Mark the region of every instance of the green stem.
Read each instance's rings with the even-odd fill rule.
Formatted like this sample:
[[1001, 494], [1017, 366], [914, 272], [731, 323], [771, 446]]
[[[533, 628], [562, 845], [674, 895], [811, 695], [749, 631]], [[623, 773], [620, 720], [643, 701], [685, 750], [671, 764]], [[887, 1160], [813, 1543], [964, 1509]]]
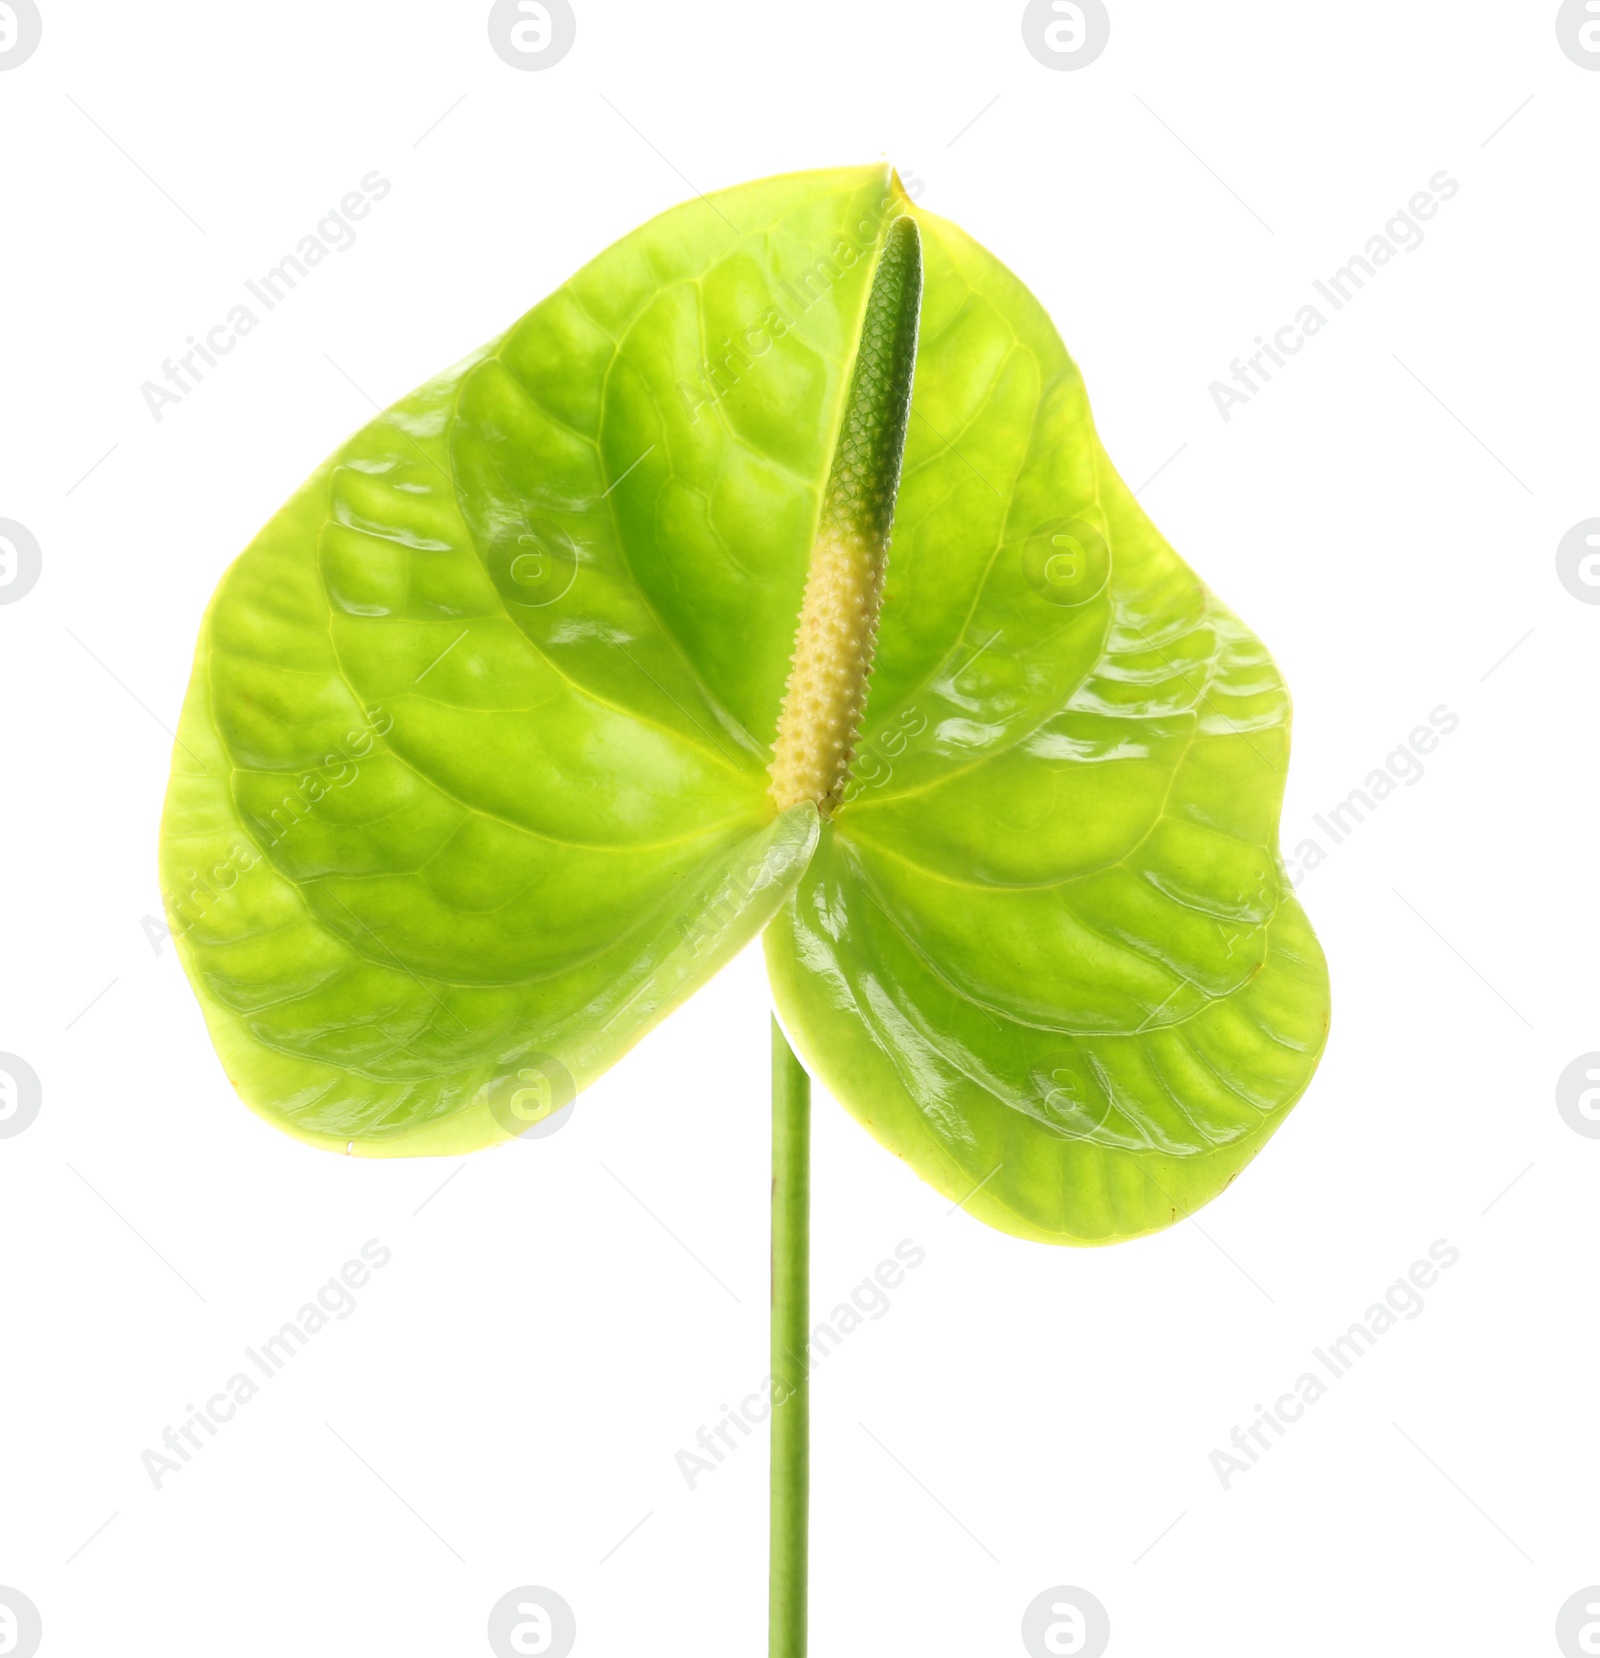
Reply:
[[809, 1472], [809, 1389], [807, 1356], [809, 1297], [810, 1081], [774, 1018], [772, 1025], [772, 1258], [771, 1371], [774, 1378], [771, 1436], [769, 1614], [769, 1658], [805, 1658], [807, 1643]]

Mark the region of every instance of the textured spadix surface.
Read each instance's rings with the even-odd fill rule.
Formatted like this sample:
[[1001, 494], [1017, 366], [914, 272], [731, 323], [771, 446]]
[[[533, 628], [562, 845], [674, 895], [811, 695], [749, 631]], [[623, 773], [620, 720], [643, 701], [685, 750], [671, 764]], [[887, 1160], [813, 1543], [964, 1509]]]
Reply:
[[[1267, 652], [1174, 555], [1120, 482], [1096, 439], [1081, 381], [1047, 316], [1017, 279], [955, 227], [912, 208], [883, 168], [772, 179], [684, 205], [625, 238], [473, 358], [372, 421], [312, 478], [227, 573], [206, 617], [180, 732], [163, 836], [163, 883], [175, 931], [227, 1072], [250, 1105], [308, 1140], [369, 1154], [459, 1151], [507, 1137], [503, 1096], [530, 1072], [588, 1082], [762, 927], [778, 1008], [802, 1058], [855, 1115], [935, 1186], [995, 1226], [1061, 1242], [1107, 1241], [1164, 1226], [1218, 1193], [1275, 1128], [1312, 1075], [1328, 1023], [1326, 969], [1276, 853], [1289, 701]], [[851, 780], [829, 822], [805, 800], [781, 812], [767, 789], [780, 708], [874, 268], [895, 219], [909, 212], [921, 230], [923, 297], [911, 415], [871, 684]]]

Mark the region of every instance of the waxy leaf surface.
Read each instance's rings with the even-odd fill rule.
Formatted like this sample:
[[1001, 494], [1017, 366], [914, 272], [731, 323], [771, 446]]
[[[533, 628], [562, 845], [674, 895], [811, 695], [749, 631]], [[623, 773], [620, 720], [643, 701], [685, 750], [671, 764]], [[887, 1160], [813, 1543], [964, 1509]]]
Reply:
[[[876, 1136], [973, 1215], [1026, 1237], [1093, 1243], [1159, 1229], [1215, 1195], [1262, 1145], [1310, 1079], [1327, 1030], [1326, 968], [1276, 852], [1290, 706], [1271, 658], [1156, 533], [1101, 451], [1077, 369], [1029, 291], [969, 237], [910, 203], [876, 167], [774, 179], [687, 204], [626, 237], [484, 350], [371, 422], [315, 475], [228, 572], [207, 615], [174, 759], [162, 873], [174, 929], [229, 1076], [252, 1107], [313, 1142], [369, 1154], [461, 1151], [495, 1141], [598, 1074], [762, 928], [779, 1013], [804, 1061]], [[766, 778], [811, 549], [877, 252], [901, 212], [922, 230], [923, 302], [911, 417], [867, 716], [850, 786], [832, 818], [772, 806]], [[507, 1109], [531, 1072], [536, 1104]]]

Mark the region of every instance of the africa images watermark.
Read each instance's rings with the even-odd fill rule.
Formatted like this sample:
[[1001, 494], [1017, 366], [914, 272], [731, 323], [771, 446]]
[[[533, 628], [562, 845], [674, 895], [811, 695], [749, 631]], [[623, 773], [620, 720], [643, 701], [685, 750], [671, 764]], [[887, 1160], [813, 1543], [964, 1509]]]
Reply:
[[[908, 1238], [895, 1245], [894, 1258], [881, 1260], [873, 1272], [853, 1287], [848, 1299], [835, 1306], [826, 1320], [814, 1324], [805, 1351], [805, 1371], [808, 1376], [868, 1319], [875, 1321], [887, 1316], [892, 1304], [888, 1293], [904, 1284], [906, 1272], [923, 1264], [927, 1251]], [[701, 1476], [714, 1472], [732, 1452], [793, 1395], [793, 1389], [773, 1374], [766, 1375], [756, 1391], [743, 1397], [736, 1408], [723, 1404], [721, 1418], [711, 1429], [701, 1424], [694, 1439], [698, 1450], [678, 1449], [675, 1462], [692, 1492]]]
[[[858, 221], [834, 239], [827, 250], [803, 270], [776, 283], [772, 303], [750, 326], [738, 331], [739, 345], [732, 334], [725, 336], [712, 357], [704, 358], [695, 368], [702, 385], [697, 389], [678, 381], [677, 389], [692, 424], [698, 422], [700, 410], [714, 408], [740, 384], [741, 380], [802, 318], [828, 295], [846, 273], [871, 253], [886, 222], [899, 214], [898, 202], [889, 202], [880, 211], [863, 213]], [[906, 196], [915, 201], [926, 186], [915, 174], [901, 181]]]
[[1343, 843], [1400, 785], [1413, 786], [1425, 775], [1424, 757], [1436, 752], [1441, 738], [1453, 734], [1460, 725], [1459, 716], [1442, 704], [1429, 711], [1428, 723], [1414, 726], [1405, 739], [1385, 757], [1384, 765], [1367, 773], [1363, 786], [1353, 789], [1346, 797], [1323, 813], [1313, 814], [1313, 821], [1332, 844], [1327, 846], [1315, 835], [1305, 835], [1285, 861], [1291, 883], [1297, 886], [1329, 856], [1331, 847]]
[[358, 1305], [354, 1291], [367, 1287], [373, 1270], [385, 1267], [393, 1256], [389, 1247], [371, 1238], [360, 1247], [360, 1259], [348, 1259], [337, 1274], [318, 1287], [314, 1299], [301, 1306], [293, 1321], [286, 1322], [257, 1348], [247, 1347], [244, 1354], [260, 1381], [244, 1368], [234, 1373], [199, 1407], [190, 1402], [185, 1407], [187, 1414], [177, 1427], [166, 1425], [160, 1438], [161, 1450], [146, 1448], [141, 1454], [142, 1465], [159, 1492], [166, 1478], [183, 1470], [225, 1424], [234, 1419], [240, 1407], [253, 1401], [263, 1390], [264, 1381], [274, 1380], [331, 1320], [344, 1320], [352, 1316]]
[[[285, 255], [256, 279], [245, 279], [244, 288], [265, 313], [271, 311], [331, 253], [347, 252], [358, 237], [351, 221], [365, 220], [373, 205], [388, 196], [393, 185], [375, 169], [362, 176], [358, 188], [346, 193], [297, 244], [294, 252]], [[187, 349], [162, 361], [163, 383], [147, 379], [139, 388], [155, 422], [160, 423], [168, 406], [177, 404], [196, 389], [205, 376], [201, 364], [213, 368], [259, 325], [260, 319], [251, 305], [240, 301], [231, 308], [221, 322], [206, 330], [202, 338], [187, 336]]]
[[312, 816], [313, 808], [335, 788], [349, 788], [360, 774], [359, 762], [371, 753], [375, 739], [386, 735], [393, 727], [393, 718], [380, 705], [362, 709], [362, 724], [345, 733], [343, 741], [325, 755], [318, 765], [296, 777], [295, 784], [270, 811], [246, 814], [245, 825], [254, 841], [236, 840], [223, 856], [202, 868], [192, 867], [183, 872], [184, 889], [164, 894], [170, 929], [151, 916], [141, 922], [154, 950], [159, 954], [161, 938], [171, 931], [182, 937], [202, 921], [215, 903], [236, 886], [241, 876], [258, 867], [264, 854], [279, 846], [297, 827]]
[[1364, 1316], [1326, 1346], [1313, 1349], [1313, 1356], [1330, 1380], [1325, 1382], [1317, 1370], [1305, 1371], [1270, 1406], [1255, 1404], [1256, 1417], [1245, 1427], [1234, 1425], [1228, 1440], [1231, 1450], [1212, 1449], [1209, 1463], [1226, 1492], [1237, 1475], [1248, 1473], [1275, 1442], [1268, 1432], [1281, 1441], [1290, 1426], [1303, 1419], [1307, 1407], [1321, 1401], [1331, 1389], [1331, 1380], [1343, 1379], [1401, 1318], [1410, 1321], [1420, 1316], [1426, 1305], [1422, 1292], [1437, 1285], [1441, 1269], [1451, 1268], [1460, 1260], [1458, 1248], [1441, 1238], [1428, 1246], [1427, 1259], [1414, 1261], [1407, 1273], [1385, 1289], [1383, 1299], [1369, 1306]]
[[792, 867], [792, 851], [785, 844], [768, 845], [758, 858], [746, 858], [731, 868], [694, 914], [679, 916], [677, 927], [688, 950], [695, 957], [725, 939], [758, 895], [782, 881]]
[[[1325, 279], [1314, 279], [1311, 286], [1334, 313], [1340, 311], [1401, 253], [1414, 253], [1425, 241], [1421, 223], [1436, 217], [1440, 205], [1457, 195], [1461, 185], [1442, 169], [1429, 178], [1427, 188], [1413, 193], [1405, 208], [1397, 209], [1384, 226], [1367, 240], [1363, 249]], [[1330, 320], [1316, 303], [1307, 302], [1297, 310], [1292, 320], [1276, 330], [1270, 340], [1257, 334], [1255, 354], [1235, 358], [1229, 366], [1233, 384], [1214, 380], [1208, 389], [1223, 422], [1231, 421], [1233, 406], [1247, 403], [1274, 378], [1269, 363], [1282, 369]]]
[[844, 803], [856, 800], [869, 791], [887, 785], [893, 775], [895, 761], [903, 756], [912, 740], [926, 732], [929, 718], [917, 708], [912, 707], [901, 712], [895, 720], [859, 743], [842, 796]]

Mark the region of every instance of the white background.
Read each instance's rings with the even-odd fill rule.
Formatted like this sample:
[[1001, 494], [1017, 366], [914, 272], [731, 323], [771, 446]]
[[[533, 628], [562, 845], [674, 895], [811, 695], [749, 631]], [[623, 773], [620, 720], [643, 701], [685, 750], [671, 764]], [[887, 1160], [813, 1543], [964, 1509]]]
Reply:
[[[1545, 1654], [1561, 1603], [1599, 1577], [1593, 1297], [1600, 1149], [1557, 1115], [1556, 1076], [1600, 1041], [1595, 960], [1595, 645], [1600, 616], [1556, 581], [1557, 540], [1599, 510], [1594, 179], [1600, 83], [1557, 49], [1554, 1], [1325, 5], [1113, 0], [1111, 46], [1092, 67], [1055, 73], [1024, 50], [1019, 5], [579, 1], [577, 46], [551, 70], [519, 73], [490, 51], [480, 4], [113, 5], [44, 0], [43, 46], [0, 80], [0, 516], [26, 523], [44, 549], [38, 587], [0, 612], [0, 1044], [40, 1073], [44, 1109], [0, 1154], [0, 1576], [41, 1608], [45, 1655], [480, 1654], [489, 1606], [516, 1584], [549, 1584], [576, 1609], [579, 1657], [764, 1651], [766, 1451], [753, 1441], [690, 1491], [673, 1456], [766, 1372], [766, 987], [751, 952], [597, 1085], [561, 1134], [463, 1163], [340, 1161], [279, 1137], [234, 1101], [172, 950], [146, 936], [168, 752], [202, 606], [226, 564], [319, 459], [372, 412], [498, 331], [610, 240], [698, 188], [886, 155], [1033, 285], [1081, 363], [1111, 456], [1156, 521], [1273, 648], [1297, 698], [1287, 849], [1441, 704], [1461, 725], [1301, 886], [1333, 965], [1335, 1032], [1311, 1090], [1260, 1159], [1194, 1223], [1110, 1251], [1055, 1251], [991, 1233], [932, 1194], [821, 1095], [816, 1104], [814, 1287], [819, 1315], [908, 1237], [928, 1258], [815, 1380], [814, 1652], [1018, 1655], [1023, 1607], [1052, 1584], [1084, 1585], [1110, 1610], [1112, 1655]], [[371, 1237], [394, 1252], [358, 1302], [158, 1492], [139, 1458]], [[358, 232], [159, 424], [139, 389], [373, 168], [394, 184]], [[1460, 193], [1261, 395], [1223, 422], [1207, 389], [1443, 168]], [[1227, 1490], [1208, 1459], [1441, 1237], [1461, 1251], [1425, 1302]]]

